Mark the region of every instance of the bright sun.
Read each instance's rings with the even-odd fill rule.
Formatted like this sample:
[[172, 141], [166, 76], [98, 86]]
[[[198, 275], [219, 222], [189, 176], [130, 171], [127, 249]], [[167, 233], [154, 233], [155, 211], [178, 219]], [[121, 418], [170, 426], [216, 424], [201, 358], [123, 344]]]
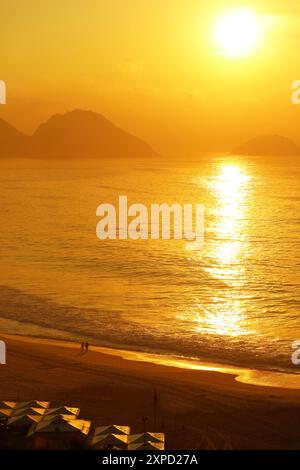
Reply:
[[220, 16], [217, 20], [214, 27], [214, 41], [218, 51], [218, 53], [224, 56], [234, 58], [240, 58], [251, 54], [258, 46], [260, 42], [262, 34], [260, 21], [255, 13], [251, 9], [243, 8], [227, 12]]

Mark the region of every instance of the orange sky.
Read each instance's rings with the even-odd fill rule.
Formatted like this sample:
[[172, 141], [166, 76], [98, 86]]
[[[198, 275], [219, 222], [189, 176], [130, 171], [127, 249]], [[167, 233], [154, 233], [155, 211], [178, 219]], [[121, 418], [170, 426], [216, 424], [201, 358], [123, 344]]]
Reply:
[[[279, 133], [295, 138], [299, 141], [300, 106], [291, 105], [291, 83], [300, 77], [300, 1], [268, 0], [244, 1], [212, 0], [101, 0], [1, 0], [0, 13], [0, 39], [1, 43], [0, 78], [7, 83], [7, 106], [1, 106], [0, 115], [25, 132], [32, 132], [40, 122], [56, 112], [62, 112], [75, 108], [91, 109], [104, 114], [115, 123], [145, 139], [160, 151], [168, 152], [181, 151], [195, 152], [203, 148], [227, 149], [244, 139], [260, 133]], [[217, 16], [231, 7], [244, 5], [250, 7], [273, 26], [266, 29], [262, 43], [252, 56], [236, 59], [220, 57], [213, 48], [212, 29]]]

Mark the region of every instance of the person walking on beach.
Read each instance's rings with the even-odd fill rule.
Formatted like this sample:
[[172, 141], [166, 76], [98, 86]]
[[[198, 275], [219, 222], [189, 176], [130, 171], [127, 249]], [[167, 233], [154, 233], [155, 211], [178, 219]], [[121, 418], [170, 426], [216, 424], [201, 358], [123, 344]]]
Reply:
[[87, 342], [85, 342], [85, 351], [88, 352], [89, 347], [89, 343]]

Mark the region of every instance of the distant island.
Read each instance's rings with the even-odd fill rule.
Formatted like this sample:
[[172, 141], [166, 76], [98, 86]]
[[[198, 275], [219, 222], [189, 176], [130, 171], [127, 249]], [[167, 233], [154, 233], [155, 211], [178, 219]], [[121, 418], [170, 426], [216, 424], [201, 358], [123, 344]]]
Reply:
[[232, 153], [236, 155], [271, 156], [281, 156], [300, 155], [300, 147], [294, 142], [290, 139], [282, 136], [276, 135], [262, 135], [254, 138], [235, 148]]
[[91, 111], [75, 110], [65, 114], [52, 116], [49, 120], [39, 126], [32, 136], [25, 136], [4, 120], [0, 119], [0, 154], [2, 158], [9, 157], [41, 158], [60, 159], [98, 158], [107, 157], [111, 158], [144, 157], [153, 157], [157, 156], [156, 152], [144, 141], [119, 128], [100, 114]]
[[[40, 125], [32, 135], [25, 135], [4, 120], [0, 118], [0, 158], [70, 159], [133, 158], [148, 158], [159, 156], [148, 143], [116, 126], [102, 115], [92, 111], [74, 110], [63, 114], [56, 114]], [[235, 155], [270, 156], [285, 156], [300, 155], [300, 147], [291, 139], [278, 135], [262, 135], [253, 138], [234, 148], [230, 153]]]

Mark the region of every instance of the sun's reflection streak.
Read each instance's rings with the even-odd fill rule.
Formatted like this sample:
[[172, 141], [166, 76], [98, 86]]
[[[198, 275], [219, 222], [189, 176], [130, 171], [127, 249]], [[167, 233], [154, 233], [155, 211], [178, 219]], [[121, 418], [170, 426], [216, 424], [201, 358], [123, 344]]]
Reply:
[[217, 207], [214, 212], [215, 220], [212, 228], [215, 239], [211, 246], [209, 257], [212, 263], [206, 269], [210, 275], [225, 282], [229, 288], [217, 302], [213, 299], [208, 307], [198, 306], [194, 320], [196, 324], [196, 331], [206, 334], [213, 334], [225, 336], [241, 336], [250, 333], [245, 325], [247, 318], [244, 305], [240, 298], [242, 286], [244, 281], [243, 274], [242, 252], [248, 194], [251, 177], [237, 164], [224, 164], [221, 168], [220, 172], [211, 182], [210, 189], [217, 200]]
[[231, 236], [235, 239], [238, 234], [242, 219], [244, 219], [246, 190], [247, 184], [249, 180], [249, 176], [241, 172], [239, 167], [230, 165], [223, 168], [220, 175], [215, 180], [212, 184], [214, 192], [218, 199], [219, 205], [216, 211], [216, 215], [218, 216], [218, 223], [216, 228], [216, 232], [218, 236], [223, 238]]

